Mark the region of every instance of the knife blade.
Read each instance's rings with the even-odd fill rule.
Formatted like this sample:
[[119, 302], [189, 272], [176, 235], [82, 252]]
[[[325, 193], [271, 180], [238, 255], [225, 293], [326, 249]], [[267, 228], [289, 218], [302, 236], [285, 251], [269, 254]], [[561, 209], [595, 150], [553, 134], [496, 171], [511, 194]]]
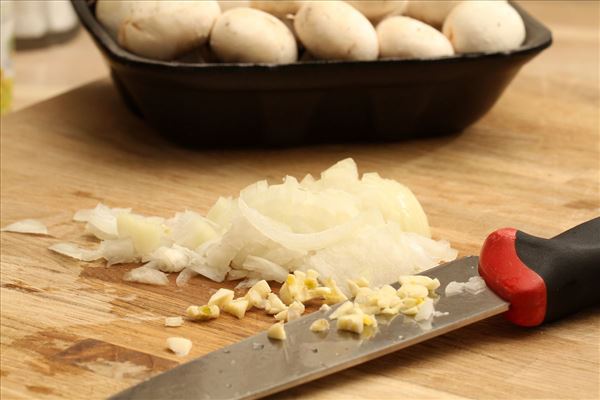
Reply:
[[[335, 320], [330, 330], [324, 333], [314, 333], [308, 328], [315, 320], [327, 317], [336, 307], [326, 312], [318, 311], [285, 325], [288, 339], [284, 341], [270, 340], [264, 332], [179, 366], [128, 389], [110, 398], [114, 400], [189, 399], [252, 399], [262, 397], [336, 372], [401, 349], [498, 314], [505, 313], [512, 322], [525, 326], [531, 326], [556, 319], [586, 306], [600, 303], [600, 218], [596, 218], [551, 239], [540, 239], [512, 229], [503, 229], [490, 234], [483, 245], [480, 258], [473, 256], [447, 263], [426, 271], [422, 274], [439, 280], [442, 288], [452, 281], [464, 282], [481, 273], [489, 287], [477, 294], [466, 293], [447, 297], [442, 289], [435, 306], [438, 316], [425, 323], [417, 323], [411, 318], [400, 315], [388, 320], [379, 319], [377, 331], [366, 331], [359, 335], [335, 329]], [[557, 303], [556, 299], [565, 293], [577, 296], [567, 301], [570, 307]], [[579, 292], [573, 294], [572, 286], [579, 287]], [[575, 260], [577, 265], [568, 265]]]

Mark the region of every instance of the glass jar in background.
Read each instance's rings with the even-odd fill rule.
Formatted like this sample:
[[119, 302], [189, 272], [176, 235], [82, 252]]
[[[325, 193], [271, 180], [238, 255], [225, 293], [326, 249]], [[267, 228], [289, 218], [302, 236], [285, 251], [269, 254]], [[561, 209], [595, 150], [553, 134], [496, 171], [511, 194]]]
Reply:
[[0, 3], [0, 113], [4, 113], [10, 109], [12, 98], [14, 72], [12, 62], [12, 54], [14, 47], [14, 15], [13, 2], [8, 0], [1, 0]]

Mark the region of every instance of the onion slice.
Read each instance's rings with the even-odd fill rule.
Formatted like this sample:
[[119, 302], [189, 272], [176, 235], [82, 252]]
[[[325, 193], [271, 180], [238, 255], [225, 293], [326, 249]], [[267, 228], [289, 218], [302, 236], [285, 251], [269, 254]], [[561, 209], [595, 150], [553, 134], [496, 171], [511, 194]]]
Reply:
[[25, 219], [13, 223], [8, 225], [0, 230], [0, 231], [4, 232], [19, 233], [29, 234], [48, 235], [48, 230], [46, 226], [41, 222], [37, 220], [31, 219]]

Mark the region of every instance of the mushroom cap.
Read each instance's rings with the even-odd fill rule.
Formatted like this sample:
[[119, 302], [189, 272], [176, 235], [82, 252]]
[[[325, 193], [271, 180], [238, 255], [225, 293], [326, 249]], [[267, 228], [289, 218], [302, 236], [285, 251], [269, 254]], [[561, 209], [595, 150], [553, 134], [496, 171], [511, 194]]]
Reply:
[[523, 20], [516, 10], [509, 3], [502, 1], [469, 0], [458, 4], [449, 14], [444, 23], [443, 32], [449, 39], [457, 53], [484, 52], [484, 53], [508, 51], [519, 47], [523, 42], [526, 36], [526, 32]]
[[250, 0], [250, 7], [258, 9], [266, 12], [276, 16], [280, 18], [285, 18], [289, 14], [296, 14], [302, 5], [303, 1], [297, 0]]
[[138, 2], [140, 8], [121, 24], [118, 33], [118, 43], [128, 50], [136, 54], [153, 59], [170, 60], [206, 43], [214, 23], [220, 13], [220, 8], [216, 0], [183, 0], [171, 1]]
[[119, 30], [123, 22], [135, 15], [139, 15], [155, 7], [158, 1], [150, 1], [144, 2], [129, 0], [118, 1], [108, 0], [98, 0], [96, 4], [96, 17], [103, 26], [115, 40], [117, 39]]
[[297, 45], [293, 34], [279, 18], [260, 10], [251, 8], [234, 8], [225, 12], [217, 19], [211, 35], [210, 44], [212, 49], [219, 59], [225, 62], [272, 63], [287, 63], [296, 62], [298, 55]]
[[402, 14], [406, 9], [408, 2], [407, 0], [346, 0], [346, 2], [353, 6], [369, 19], [372, 20], [379, 20], [384, 17], [391, 14]]
[[294, 22], [296, 32], [302, 43], [311, 54], [319, 59], [344, 60], [372, 60], [377, 59], [379, 48], [377, 35], [373, 26], [367, 18], [355, 8], [343, 1], [309, 1], [304, 3], [296, 15]]
[[441, 27], [448, 14], [462, 0], [438, 0], [434, 1], [428, 0], [411, 0], [406, 10], [405, 15], [422, 21], [435, 27]]
[[393, 16], [385, 19], [378, 25], [376, 30], [379, 39], [380, 51], [380, 58], [433, 58], [453, 55], [454, 53], [452, 46], [448, 39], [440, 32], [434, 28], [422, 22], [412, 18], [403, 16]]
[[244, 7], [250, 7], [250, 0], [218, 0], [221, 11], [224, 12], [228, 10], [233, 8]]

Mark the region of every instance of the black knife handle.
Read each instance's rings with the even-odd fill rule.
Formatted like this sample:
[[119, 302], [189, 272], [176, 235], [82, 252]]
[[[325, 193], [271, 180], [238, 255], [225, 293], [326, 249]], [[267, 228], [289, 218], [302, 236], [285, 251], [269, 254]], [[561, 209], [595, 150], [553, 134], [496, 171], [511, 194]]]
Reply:
[[525, 326], [534, 326], [561, 318], [588, 306], [600, 304], [600, 217], [581, 224], [550, 239], [539, 238], [511, 228], [497, 230], [488, 236], [482, 248], [479, 263], [479, 272], [488, 286], [499, 296], [512, 304], [506, 315], [509, 320], [518, 325]]

